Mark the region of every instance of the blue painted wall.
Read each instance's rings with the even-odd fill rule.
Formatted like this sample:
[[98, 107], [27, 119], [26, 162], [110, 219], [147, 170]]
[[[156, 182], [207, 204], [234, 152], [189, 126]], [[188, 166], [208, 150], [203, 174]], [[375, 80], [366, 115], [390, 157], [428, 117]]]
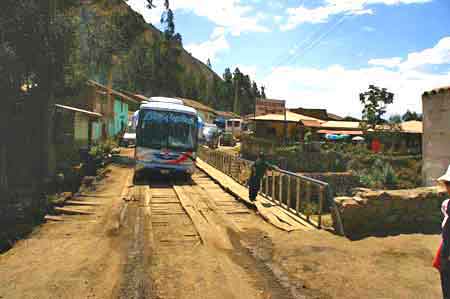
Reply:
[[121, 132], [122, 130], [126, 128], [128, 121], [128, 104], [120, 100], [120, 98], [116, 98], [114, 101], [114, 118], [113, 123], [110, 123], [109, 131], [110, 135], [110, 136], [114, 136]]

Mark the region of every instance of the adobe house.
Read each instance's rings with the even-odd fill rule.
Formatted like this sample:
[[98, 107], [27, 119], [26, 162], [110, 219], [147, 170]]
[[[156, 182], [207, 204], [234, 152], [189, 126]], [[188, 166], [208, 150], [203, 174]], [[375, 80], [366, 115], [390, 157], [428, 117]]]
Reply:
[[194, 100], [190, 99], [182, 98], [177, 98], [183, 101], [184, 105], [191, 107], [197, 110], [197, 111], [202, 119], [207, 123], [213, 123], [217, 115], [217, 112], [212, 108], [204, 104]]
[[423, 111], [423, 138], [422, 142], [423, 160], [422, 174], [425, 185], [431, 186], [436, 184], [436, 179], [444, 173], [450, 163], [450, 86], [432, 90], [424, 93], [422, 97]]
[[249, 118], [256, 128], [256, 136], [280, 141], [285, 138], [292, 140], [301, 140], [305, 130], [305, 128], [319, 128], [324, 121], [318, 119], [288, 111], [286, 111], [286, 114], [270, 114]]
[[136, 99], [122, 92], [113, 89], [109, 89], [108, 87], [90, 79], [77, 97], [66, 100], [61, 104], [101, 114], [102, 117], [92, 131], [95, 136], [100, 135], [102, 139], [110, 138], [116, 136], [125, 129], [128, 123], [128, 119], [129, 111], [134, 111], [140, 102]]

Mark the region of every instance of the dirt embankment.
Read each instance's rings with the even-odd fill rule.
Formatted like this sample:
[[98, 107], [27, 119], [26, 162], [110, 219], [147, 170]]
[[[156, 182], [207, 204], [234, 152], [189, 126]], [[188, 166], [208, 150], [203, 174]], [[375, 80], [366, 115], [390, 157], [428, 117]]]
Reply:
[[14, 248], [0, 256], [0, 298], [110, 298], [121, 271], [121, 255], [118, 249], [120, 241], [114, 232], [120, 209], [120, 196], [125, 184], [127, 176], [132, 170], [128, 168], [112, 166], [112, 173], [97, 186], [97, 191], [86, 195], [81, 200], [100, 202], [101, 206], [86, 207], [94, 215], [64, 216], [64, 222], [52, 222], [46, 223], [39, 227], [26, 239], [19, 241]]

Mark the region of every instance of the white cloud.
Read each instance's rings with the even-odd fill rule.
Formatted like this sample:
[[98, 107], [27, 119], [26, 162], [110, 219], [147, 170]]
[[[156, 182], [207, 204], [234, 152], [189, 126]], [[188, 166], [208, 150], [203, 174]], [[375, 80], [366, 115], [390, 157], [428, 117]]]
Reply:
[[450, 36], [441, 39], [436, 46], [432, 48], [426, 49], [422, 51], [409, 54], [407, 59], [401, 66], [402, 69], [416, 69], [426, 65], [433, 65], [450, 64]]
[[357, 69], [348, 69], [337, 65], [326, 68], [305, 68], [283, 67], [278, 68], [269, 76], [264, 79], [261, 83], [268, 86], [267, 91], [269, 97], [286, 99], [289, 107], [306, 107], [325, 108], [329, 111], [343, 115], [360, 116], [361, 107], [359, 101], [359, 93], [366, 90], [370, 84], [385, 87], [396, 95], [394, 104], [389, 107], [389, 113], [403, 113], [408, 109], [421, 112], [421, 96], [424, 91], [440, 86], [447, 85], [450, 81], [450, 72], [443, 74], [431, 74], [413, 71], [407, 72], [392, 71], [381, 67], [372, 67]]
[[394, 5], [407, 4], [418, 4], [430, 2], [433, 0], [326, 0], [324, 5], [312, 8], [308, 8], [303, 5], [296, 7], [287, 9], [287, 22], [281, 25], [281, 30], [286, 31], [291, 30], [304, 23], [320, 23], [327, 22], [329, 18], [335, 15], [345, 14], [348, 15], [355, 15], [374, 14], [373, 10], [367, 7], [374, 4]]
[[375, 59], [371, 59], [368, 63], [372, 65], [382, 66], [391, 68], [395, 67], [399, 67], [402, 71], [411, 70], [419, 70], [424, 67], [432, 65], [441, 65], [450, 64], [450, 37], [444, 37], [432, 48], [425, 49], [421, 51], [408, 54], [406, 59], [403, 62], [403, 58], [398, 57]]
[[215, 27], [210, 37], [212, 39], [216, 39], [220, 37], [225, 35], [226, 33], [226, 29], [223, 27]]
[[218, 26], [211, 35], [211, 39], [207, 41], [200, 43], [192, 43], [185, 46], [187, 51], [192, 53], [193, 56], [202, 61], [206, 63], [209, 58], [212, 62], [217, 61], [217, 57], [219, 53], [229, 50], [230, 46], [226, 38], [225, 30], [221, 30]]
[[372, 59], [368, 61], [368, 64], [378, 66], [382, 66], [390, 68], [396, 67], [400, 65], [402, 60], [402, 58], [400, 57], [394, 57], [392, 58], [373, 59]]
[[[265, 15], [261, 13], [256, 13], [252, 6], [241, 4], [240, 0], [222, 0], [218, 1], [202, 0], [171, 0], [170, 4], [173, 11], [191, 12], [198, 16], [207, 18], [211, 22], [220, 27], [225, 27], [232, 35], [239, 35], [244, 32], [269, 32], [268, 28], [261, 24], [261, 20], [265, 18]], [[150, 10], [146, 8], [143, 0], [129, 0], [128, 3], [132, 8], [142, 14], [147, 21], [155, 24], [159, 22], [163, 7], [163, 1], [155, 1], [158, 5], [156, 9]]]
[[408, 109], [421, 112], [421, 96], [424, 91], [440, 86], [444, 86], [450, 84], [450, 66], [445, 73], [430, 73], [421, 68], [428, 65], [437, 65], [444, 66], [450, 63], [450, 37], [446, 37], [437, 43], [435, 47], [418, 52], [409, 54], [405, 60], [399, 57], [384, 59], [371, 59], [367, 67], [356, 69], [351, 69], [338, 65], [334, 65], [324, 68], [298, 68], [285, 66], [274, 69], [272, 73], [260, 82], [268, 87], [267, 92], [269, 97], [285, 99], [290, 107], [296, 106], [325, 108], [329, 111], [343, 115], [360, 116], [361, 109], [358, 94], [366, 90], [371, 83], [386, 88], [395, 94], [394, 104], [389, 106], [388, 113], [403, 113]]

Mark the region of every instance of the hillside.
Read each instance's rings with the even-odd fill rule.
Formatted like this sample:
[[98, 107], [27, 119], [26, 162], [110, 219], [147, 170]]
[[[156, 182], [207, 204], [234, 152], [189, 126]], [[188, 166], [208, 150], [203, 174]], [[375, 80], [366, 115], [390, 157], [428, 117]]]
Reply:
[[231, 98], [224, 95], [222, 86], [224, 82], [221, 77], [185, 50], [180, 42], [165, 39], [163, 33], [152, 25], [145, 22], [142, 16], [131, 9], [126, 2], [119, 0], [106, 2], [96, 1], [84, 6], [80, 9], [80, 34], [82, 59], [88, 66], [88, 77], [99, 81], [105, 85], [112, 76], [114, 88], [140, 93], [149, 96], [174, 96], [197, 99], [218, 109], [231, 109], [233, 104]]

